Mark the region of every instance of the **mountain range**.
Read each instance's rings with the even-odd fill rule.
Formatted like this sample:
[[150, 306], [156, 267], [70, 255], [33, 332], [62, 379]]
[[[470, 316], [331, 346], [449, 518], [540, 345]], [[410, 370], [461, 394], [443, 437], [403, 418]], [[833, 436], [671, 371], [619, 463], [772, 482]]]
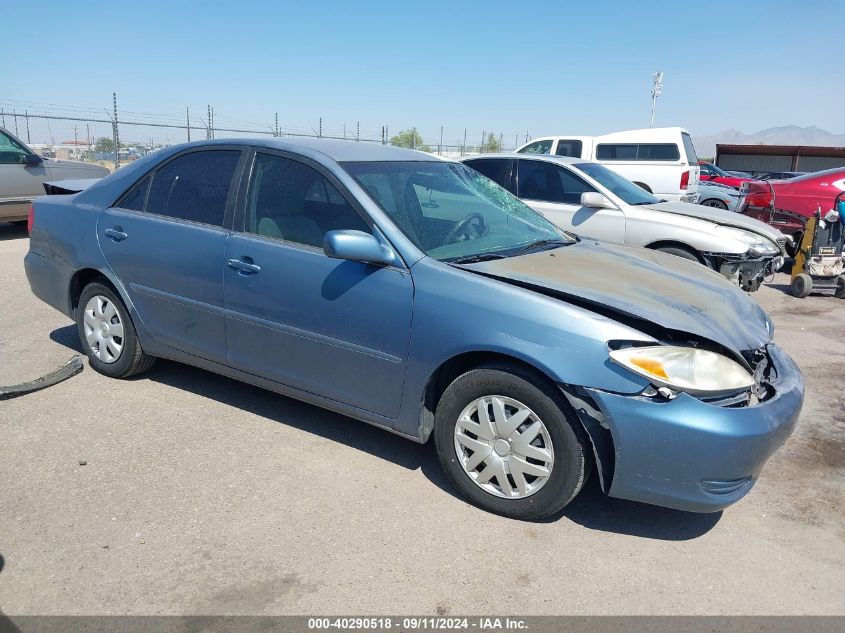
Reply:
[[816, 126], [802, 127], [794, 125], [783, 126], [768, 128], [755, 133], [747, 134], [731, 129], [705, 136], [694, 135], [693, 139], [697, 154], [701, 157], [714, 157], [717, 143], [726, 144], [753, 144], [845, 147], [845, 134], [833, 134]]

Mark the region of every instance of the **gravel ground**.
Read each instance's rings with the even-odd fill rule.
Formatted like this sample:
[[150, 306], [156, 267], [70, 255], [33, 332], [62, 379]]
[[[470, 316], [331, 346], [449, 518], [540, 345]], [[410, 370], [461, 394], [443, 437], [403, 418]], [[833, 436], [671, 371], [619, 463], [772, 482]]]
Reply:
[[[561, 516], [544, 523], [524, 523], [487, 514], [460, 501], [441, 473], [431, 445], [420, 446], [364, 424], [191, 367], [163, 361], [145, 376], [127, 381], [112, 381], [90, 370], [47, 390], [0, 403], [0, 609], [14, 614], [845, 614], [845, 390], [845, 302], [829, 297], [793, 298], [786, 293], [788, 277], [782, 275], [753, 296], [774, 317], [777, 341], [796, 359], [807, 380], [807, 400], [797, 432], [768, 464], [758, 485], [747, 498], [721, 514], [689, 514], [603, 497], [593, 480]], [[21, 263], [28, 244], [24, 230], [0, 223], [0, 270], [4, 271], [0, 307], [0, 385], [29, 380], [55, 368], [79, 350], [74, 325], [30, 294]]]

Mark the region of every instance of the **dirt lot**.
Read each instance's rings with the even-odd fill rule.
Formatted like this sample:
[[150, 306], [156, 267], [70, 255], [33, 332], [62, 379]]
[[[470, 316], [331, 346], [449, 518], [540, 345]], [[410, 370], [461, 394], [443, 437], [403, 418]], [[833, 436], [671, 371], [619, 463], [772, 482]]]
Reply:
[[[524, 523], [489, 515], [460, 501], [442, 475], [431, 446], [420, 446], [364, 424], [190, 367], [161, 361], [150, 373], [132, 381], [111, 381], [90, 370], [47, 390], [0, 403], [0, 607], [6, 614], [215, 614], [224, 613], [321, 614], [845, 614], [845, 335], [845, 302], [825, 296], [799, 300], [785, 294], [785, 274], [754, 296], [776, 321], [776, 340], [798, 361], [807, 381], [807, 401], [796, 433], [767, 466], [760, 483], [745, 500], [721, 514], [697, 515], [605, 498], [593, 482], [559, 517], [545, 523]], [[65, 317], [31, 297], [21, 264], [28, 242], [22, 229], [0, 224], [0, 385], [35, 378], [62, 363], [79, 350], [74, 327]]]

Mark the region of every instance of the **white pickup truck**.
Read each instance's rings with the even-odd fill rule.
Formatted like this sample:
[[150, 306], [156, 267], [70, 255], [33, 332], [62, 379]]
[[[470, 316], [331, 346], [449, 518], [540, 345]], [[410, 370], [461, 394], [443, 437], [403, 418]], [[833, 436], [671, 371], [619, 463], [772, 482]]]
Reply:
[[666, 127], [631, 130], [595, 136], [561, 135], [537, 138], [517, 149], [517, 153], [566, 156], [602, 164], [623, 176], [659, 198], [670, 201], [696, 202], [700, 173], [700, 167], [693, 143], [687, 130], [679, 127]]

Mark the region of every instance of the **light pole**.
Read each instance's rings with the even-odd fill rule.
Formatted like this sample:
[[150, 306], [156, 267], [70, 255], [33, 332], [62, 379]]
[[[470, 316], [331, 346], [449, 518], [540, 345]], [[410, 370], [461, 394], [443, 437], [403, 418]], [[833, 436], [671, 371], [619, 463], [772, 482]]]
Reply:
[[654, 122], [655, 108], [657, 97], [662, 94], [663, 71], [660, 71], [653, 74], [653, 85], [651, 93], [652, 101], [650, 127], [653, 127]]

